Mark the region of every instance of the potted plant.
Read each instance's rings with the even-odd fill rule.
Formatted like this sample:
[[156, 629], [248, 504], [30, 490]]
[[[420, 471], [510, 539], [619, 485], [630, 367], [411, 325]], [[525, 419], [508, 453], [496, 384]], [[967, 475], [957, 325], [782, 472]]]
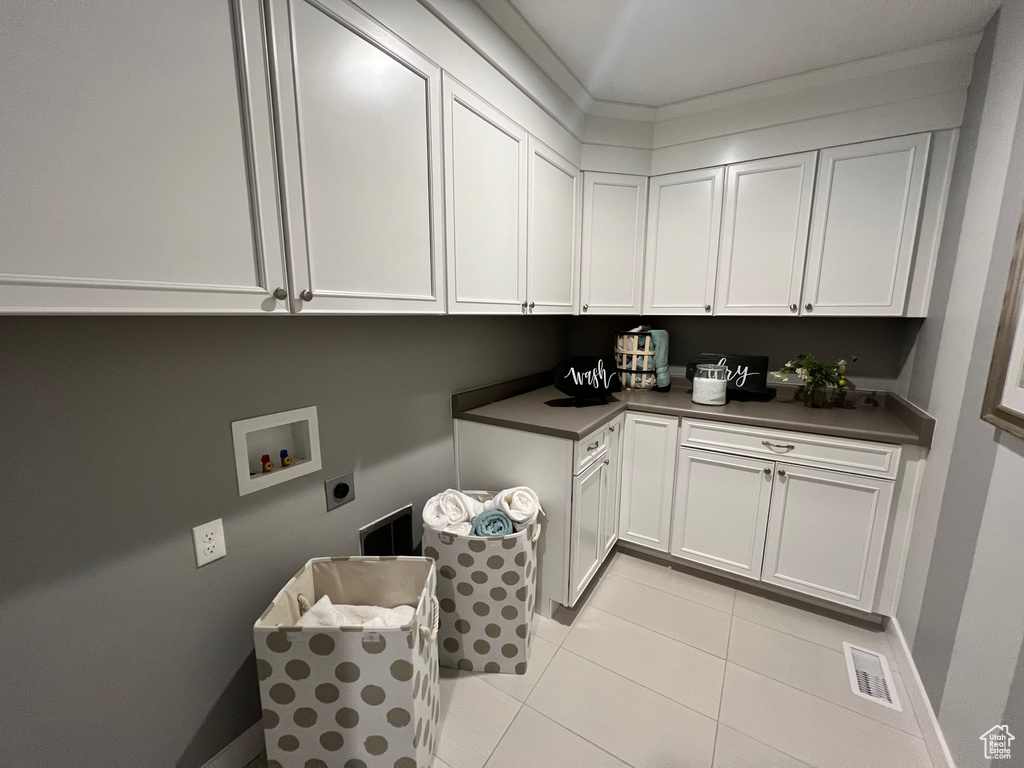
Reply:
[[[795, 374], [803, 383], [804, 406], [817, 408], [831, 406], [829, 395], [831, 389], [833, 403], [840, 407], [845, 407], [845, 390], [852, 386], [846, 378], [845, 373], [848, 362], [845, 357], [833, 363], [822, 363], [810, 354], [801, 354], [772, 373], [783, 381], [788, 381], [789, 374]], [[851, 356], [849, 361], [855, 361], [857, 356]]]

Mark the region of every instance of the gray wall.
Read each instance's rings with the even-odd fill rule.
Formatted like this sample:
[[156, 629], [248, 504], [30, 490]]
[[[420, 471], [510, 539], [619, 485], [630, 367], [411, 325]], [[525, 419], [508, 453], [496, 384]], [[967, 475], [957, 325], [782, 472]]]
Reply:
[[[568, 322], [560, 318], [127, 318], [0, 318], [0, 416], [4, 445], [0, 471], [0, 530], [6, 544], [0, 566], [0, 765], [21, 766], [200, 766], [260, 717], [250, 627], [281, 586], [309, 557], [357, 553], [359, 526], [406, 504], [421, 505], [428, 495], [454, 483], [454, 454], [449, 399], [452, 392], [550, 368], [563, 356]], [[229, 422], [307, 405], [318, 406], [324, 470], [245, 497], [237, 494]], [[200, 569], [194, 566], [190, 527], [218, 517], [224, 520], [228, 557]], [[323, 478], [355, 468], [358, 499], [334, 513], [325, 513]]]
[[849, 368], [851, 381], [861, 389], [873, 388], [904, 391], [900, 377], [908, 363], [921, 320], [884, 318], [750, 317], [576, 317], [571, 319], [570, 346], [574, 354], [611, 354], [615, 332], [635, 327], [642, 322], [670, 331], [669, 357], [671, 366], [682, 367], [700, 352], [724, 352], [767, 355], [772, 370], [801, 353], [809, 353], [825, 360], [856, 354], [860, 360]]
[[938, 309], [919, 332], [909, 396], [937, 417], [937, 428], [918, 509], [898, 617], [957, 766], [985, 766], [979, 736], [994, 725], [1005, 722], [1014, 733], [1024, 732], [1024, 681], [1020, 655], [1024, 629], [1024, 521], [1020, 516], [1024, 469], [1024, 443], [980, 420], [981, 403], [1024, 194], [1024, 46], [1024, 1], [1009, 0], [988, 27], [978, 53], [957, 161], [932, 304]]

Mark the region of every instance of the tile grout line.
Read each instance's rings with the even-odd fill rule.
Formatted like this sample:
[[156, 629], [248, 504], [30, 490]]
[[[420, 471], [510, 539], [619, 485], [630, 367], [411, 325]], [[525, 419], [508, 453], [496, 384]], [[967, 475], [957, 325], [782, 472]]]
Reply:
[[609, 570], [608, 575], [633, 582], [675, 597], [703, 606], [703, 607], [723, 613], [731, 614], [733, 612], [735, 603], [735, 588], [727, 587], [733, 592], [732, 597], [732, 607], [727, 611], [722, 609], [679, 594], [638, 579]]
[[549, 716], [538, 710], [524, 703], [524, 707], [558, 726], [575, 735], [582, 740], [624, 765], [634, 768], [633, 764], [627, 762], [620, 757], [590, 740]]
[[[726, 661], [728, 657], [722, 656], [692, 644], [673, 636], [620, 615], [611, 611], [600, 608], [590, 604], [586, 609], [600, 612], [626, 622], [634, 626], [639, 627], [680, 644], [722, 660]], [[731, 616], [730, 618], [730, 632], [731, 630]]]
[[901, 729], [879, 721], [875, 719], [811, 692], [804, 690], [784, 681], [775, 678], [763, 672], [745, 666], [733, 661], [727, 660], [727, 665], [732, 664], [737, 667], [761, 676], [818, 700], [832, 705], [871, 722], [889, 729], [901, 735], [915, 739], [924, 742], [923, 736], [917, 736]]
[[[790, 637], [796, 638], [833, 651], [838, 650], [833, 647], [801, 635], [796, 634], [745, 616], [736, 614], [734, 609], [733, 615], [742, 620], [786, 635]], [[879, 630], [879, 635], [885, 639], [886, 646], [889, 650], [887, 657], [891, 659], [894, 654], [886, 636], [884, 630]], [[848, 626], [865, 631], [873, 631], [854, 625], [848, 625], [836, 619], [830, 619], [844, 626]], [[818, 615], [813, 613], [809, 615]], [[803, 610], [798, 608], [795, 610]]]
[[[906, 734], [913, 737], [923, 739], [923, 734], [915, 734], [909, 731], [890, 725], [875, 718], [852, 709], [845, 705], [806, 690], [784, 680], [782, 680], [764, 671], [752, 668], [731, 659], [727, 658], [726, 661], [736, 666], [758, 674], [794, 689], [815, 697], [857, 714]], [[843, 652], [827, 646], [822, 646], [806, 639], [780, 632], [780, 634], [787, 634], [787, 636], [813, 644], [830, 651], [842, 657], [844, 656]], [[910, 713], [913, 717], [914, 721], [917, 722], [916, 710], [911, 706]], [[898, 672], [892, 672], [894, 678], [898, 676], [902, 680], [902, 675]], [[906, 682], [903, 680], [904, 690], [907, 691]], [[904, 707], [902, 711], [906, 712], [908, 708]], [[738, 617], [742, 620], [748, 621], [742, 617]], [[770, 627], [764, 627], [770, 630], [774, 629]], [[920, 731], [920, 723], [918, 722], [918, 726]]]
[[731, 645], [731, 638], [733, 625], [735, 618], [734, 612], [730, 617], [730, 626], [727, 640], [726, 657], [725, 656], [726, 663], [723, 672], [722, 684], [720, 690], [720, 694], [718, 710], [715, 720], [715, 734], [712, 751], [712, 765], [713, 767], [717, 749], [718, 737], [721, 724], [721, 713], [724, 696], [725, 681], [728, 670], [728, 656]]
[[678, 701], [644, 684], [639, 682], [584, 656], [569, 649], [562, 648], [566, 653], [574, 656], [579, 659], [594, 665], [610, 673], [666, 700], [709, 720], [715, 720], [711, 716], [699, 711], [691, 706]]

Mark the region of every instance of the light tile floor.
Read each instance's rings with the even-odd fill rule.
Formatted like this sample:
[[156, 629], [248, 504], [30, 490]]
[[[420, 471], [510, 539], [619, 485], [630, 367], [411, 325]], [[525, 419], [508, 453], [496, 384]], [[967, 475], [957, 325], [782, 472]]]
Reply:
[[[737, 768], [932, 768], [928, 753], [892, 648], [883, 633], [618, 552], [569, 626], [540, 616], [535, 619], [536, 636], [526, 676], [441, 671], [442, 731], [434, 768]], [[852, 694], [841, 647], [844, 640], [886, 654], [894, 668], [897, 692], [905, 710], [898, 712]]]

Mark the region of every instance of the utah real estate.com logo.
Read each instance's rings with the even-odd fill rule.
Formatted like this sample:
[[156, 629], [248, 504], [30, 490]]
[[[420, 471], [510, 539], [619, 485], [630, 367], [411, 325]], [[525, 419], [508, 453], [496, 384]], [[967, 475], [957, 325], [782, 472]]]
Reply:
[[1007, 759], [1011, 759], [1011, 743], [1015, 738], [1010, 732], [1006, 725], [999, 725], [992, 728], [980, 737], [983, 742], [985, 759], [996, 760]]

